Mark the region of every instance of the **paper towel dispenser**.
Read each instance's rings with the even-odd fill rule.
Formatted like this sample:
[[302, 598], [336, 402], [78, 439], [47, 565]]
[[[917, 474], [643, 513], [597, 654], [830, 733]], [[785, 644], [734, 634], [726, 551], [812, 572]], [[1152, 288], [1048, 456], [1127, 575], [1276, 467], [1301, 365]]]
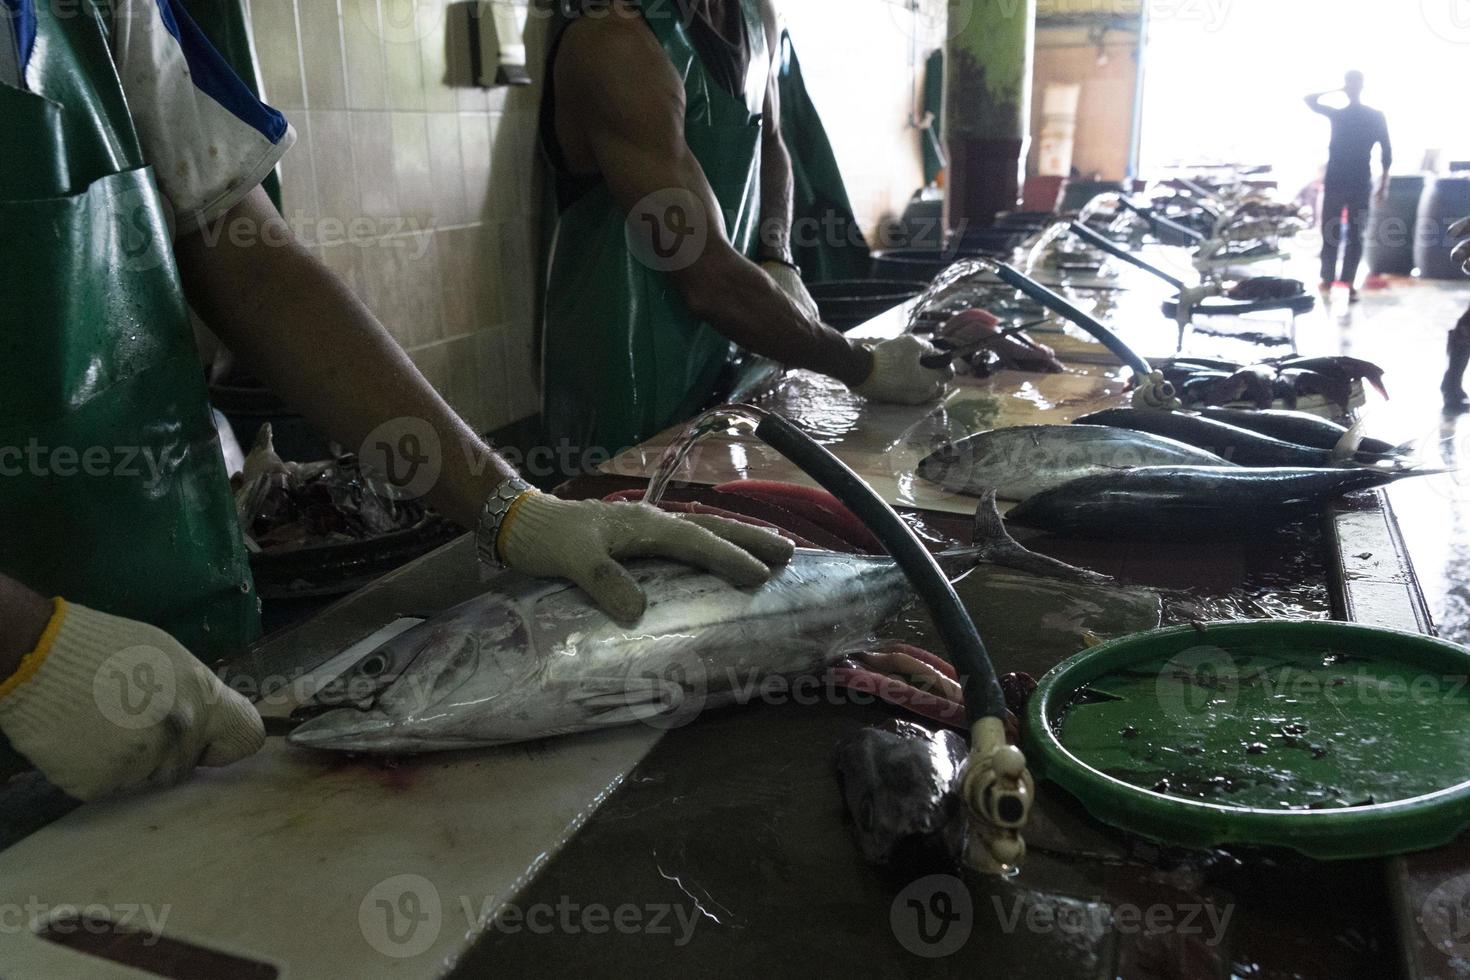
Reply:
[[506, 0], [480, 0], [470, 8], [475, 28], [471, 33], [471, 40], [476, 46], [474, 63], [478, 65], [477, 82], [481, 87], [489, 87], [532, 84], [526, 65], [527, 57], [524, 35], [529, 9], [527, 5]]

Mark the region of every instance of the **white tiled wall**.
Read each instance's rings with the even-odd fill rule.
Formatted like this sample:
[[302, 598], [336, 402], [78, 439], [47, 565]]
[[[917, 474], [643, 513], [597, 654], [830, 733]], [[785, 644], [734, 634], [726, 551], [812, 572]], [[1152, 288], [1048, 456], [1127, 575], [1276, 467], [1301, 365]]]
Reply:
[[[485, 90], [468, 85], [467, 42], [449, 27], [452, 0], [244, 0], [251, 18], [266, 98], [291, 118], [301, 141], [282, 165], [284, 210], [298, 230], [386, 324], [429, 378], [476, 428], [488, 432], [539, 410], [539, 359], [535, 349], [540, 197], [535, 128], [541, 85]], [[782, 0], [813, 98], [824, 117], [860, 220], [870, 232], [885, 215], [898, 213], [922, 180], [918, 133], [909, 124], [918, 64], [942, 41], [944, 0]], [[539, 79], [544, 20], [533, 18], [528, 40], [533, 78]]]
[[534, 131], [540, 87], [483, 89], [469, 85], [468, 47], [462, 31], [450, 28], [451, 0], [247, 0], [266, 98], [289, 117], [301, 139], [282, 165], [283, 209], [298, 231], [389, 328], [430, 380], [478, 430], [489, 431], [537, 412], [539, 360], [533, 348], [536, 293], [533, 256], [539, 246]]

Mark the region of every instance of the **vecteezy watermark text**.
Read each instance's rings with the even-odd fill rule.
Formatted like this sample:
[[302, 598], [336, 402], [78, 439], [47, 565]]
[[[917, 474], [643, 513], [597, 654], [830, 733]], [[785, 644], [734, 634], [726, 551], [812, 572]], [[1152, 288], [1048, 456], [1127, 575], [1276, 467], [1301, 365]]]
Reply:
[[[495, 896], [480, 898], [462, 894], [457, 903], [462, 922], [450, 925], [456, 936], [482, 929], [509, 935], [574, 935], [637, 934], [667, 938], [678, 949], [690, 944], [701, 915], [699, 906], [657, 902], [638, 904], [629, 902], [616, 905], [577, 901], [565, 894], [553, 902], [503, 903]], [[443, 934], [447, 918], [453, 918], [436, 885], [420, 874], [399, 874], [377, 883], [365, 894], [359, 906], [359, 926], [364, 939], [378, 952], [395, 959], [411, 958], [428, 952]]]
[[97, 935], [116, 933], [143, 933], [142, 945], [152, 945], [157, 942], [172, 911], [172, 905], [156, 906], [144, 903], [128, 903], [52, 904], [34, 896], [23, 902], [0, 903], [0, 935], [42, 931], [60, 935], [82, 932]]
[[96, 478], [112, 477], [144, 480], [153, 487], [161, 481], [165, 466], [164, 459], [154, 446], [91, 446], [47, 445], [32, 436], [24, 445], [0, 446], [0, 478], [27, 476], [42, 478], [55, 477], [67, 478], [81, 476]]

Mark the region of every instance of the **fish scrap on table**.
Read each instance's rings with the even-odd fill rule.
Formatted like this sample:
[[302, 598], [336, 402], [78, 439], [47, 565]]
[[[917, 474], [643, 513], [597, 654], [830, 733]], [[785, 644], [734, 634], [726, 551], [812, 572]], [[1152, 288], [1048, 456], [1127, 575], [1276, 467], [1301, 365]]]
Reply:
[[[962, 734], [946, 729], [935, 731], [907, 721], [897, 720], [881, 726], [867, 726], [838, 745], [836, 763], [841, 791], [860, 850], [869, 863], [912, 871], [915, 867], [940, 866], [961, 862], [968, 837], [968, 810], [959, 790], [969, 746]], [[1012, 716], [1022, 717], [1038, 683], [1026, 673], [1011, 673], [1001, 679], [1007, 707]], [[1008, 739], [1014, 744], [1019, 733], [1008, 733]]]
[[1278, 401], [1294, 410], [1303, 397], [1320, 396], [1346, 414], [1351, 410], [1355, 382], [1366, 381], [1387, 399], [1388, 393], [1383, 383], [1383, 369], [1368, 361], [1341, 355], [1322, 357], [1291, 356], [1264, 360], [1253, 365], [1208, 358], [1183, 356], [1157, 362], [1153, 365], [1174, 385], [1186, 406], [1220, 406], [1243, 403], [1262, 409], [1272, 408]]
[[956, 314], [933, 333], [933, 344], [943, 351], [952, 352], [959, 368], [980, 377], [989, 376], [997, 368], [1044, 373], [1064, 373], [1067, 369], [1057, 358], [1053, 349], [1034, 340], [1020, 327], [1003, 328], [998, 317], [982, 309], [972, 309]]
[[255, 551], [284, 551], [301, 547], [363, 540], [420, 526], [429, 518], [428, 508], [420, 501], [404, 499], [385, 483], [379, 482], [363, 471], [356, 456], [346, 454], [335, 459], [308, 463], [284, 462], [275, 451], [270, 423], [262, 425], [241, 472], [232, 478], [237, 517], [248, 546]]

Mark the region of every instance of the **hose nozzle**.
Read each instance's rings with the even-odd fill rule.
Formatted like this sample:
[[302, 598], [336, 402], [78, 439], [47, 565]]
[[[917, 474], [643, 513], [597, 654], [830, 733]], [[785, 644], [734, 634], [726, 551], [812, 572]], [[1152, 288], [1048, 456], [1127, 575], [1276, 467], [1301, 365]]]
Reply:
[[1165, 377], [1162, 372], [1154, 371], [1148, 375], [1137, 379], [1137, 385], [1132, 396], [1132, 404], [1134, 408], [1174, 411], [1182, 407], [1182, 403], [1178, 397], [1175, 387]]
[[1019, 748], [1007, 744], [1003, 721], [987, 716], [972, 727], [972, 747], [962, 782], [962, 793], [970, 812], [970, 834], [965, 853], [965, 861], [978, 872], [993, 874], [1008, 874], [1018, 869], [1025, 855], [1025, 844], [1021, 832], [1027, 822], [1034, 799], [1034, 781], [1027, 768], [1025, 757]]

